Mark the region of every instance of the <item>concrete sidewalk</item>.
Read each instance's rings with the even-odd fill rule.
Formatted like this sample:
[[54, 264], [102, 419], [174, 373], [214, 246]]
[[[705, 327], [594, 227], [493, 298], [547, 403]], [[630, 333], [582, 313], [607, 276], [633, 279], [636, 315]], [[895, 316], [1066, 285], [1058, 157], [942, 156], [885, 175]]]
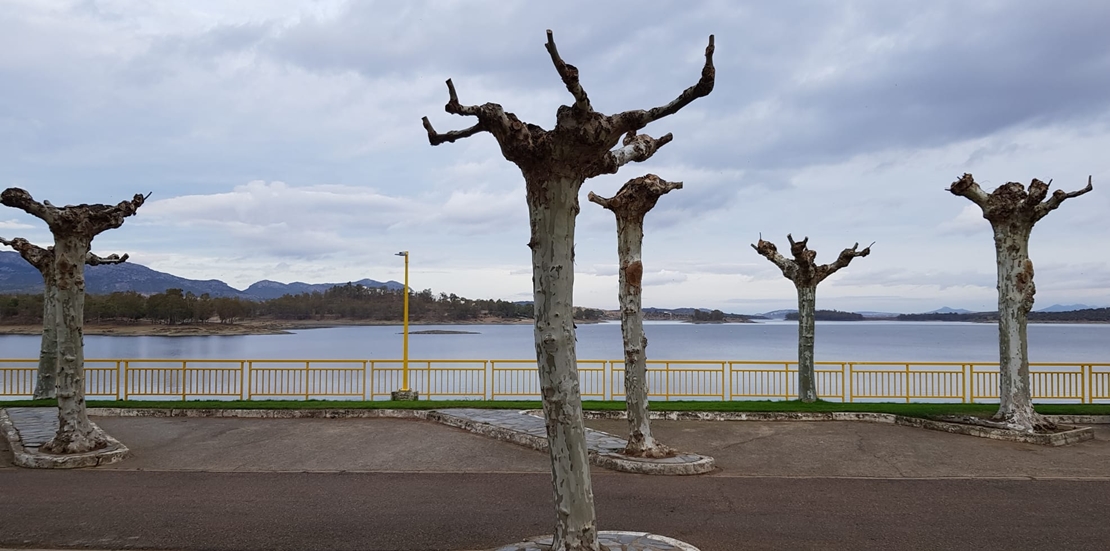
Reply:
[[[97, 423], [132, 449], [132, 458], [99, 469], [230, 472], [428, 472], [547, 473], [550, 467], [546, 454], [428, 421], [405, 419], [260, 419], [156, 417], [97, 417]], [[655, 421], [651, 424], [656, 438], [676, 448], [714, 457], [719, 468], [705, 477], [765, 477], [956, 478], [1050, 478], [1110, 480], [1110, 426], [1096, 426], [1094, 440], [1057, 448], [1006, 442], [884, 424], [843, 422]], [[617, 436], [628, 430], [624, 420], [590, 420], [588, 426]], [[0, 468], [11, 468], [10, 454], [0, 450]], [[594, 467], [599, 474], [612, 472]]]

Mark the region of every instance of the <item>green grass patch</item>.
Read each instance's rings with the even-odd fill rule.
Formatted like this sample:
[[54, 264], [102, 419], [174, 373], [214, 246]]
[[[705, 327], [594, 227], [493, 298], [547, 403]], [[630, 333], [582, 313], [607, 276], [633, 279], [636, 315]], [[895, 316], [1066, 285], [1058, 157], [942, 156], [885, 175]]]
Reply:
[[[864, 412], [887, 413], [918, 417], [941, 415], [989, 415], [997, 411], [997, 404], [933, 403], [843, 403], [822, 401], [811, 403], [796, 401], [730, 401], [722, 402], [700, 401], [655, 401], [650, 406], [656, 411], [759, 412]], [[442, 400], [392, 401], [272, 400], [240, 401], [133, 401], [94, 400], [86, 403], [92, 408], [118, 407], [123, 408], [188, 409], [438, 409], [446, 408], [525, 409], [541, 409], [541, 403], [536, 401]], [[1110, 404], [1044, 404], [1036, 406], [1039, 413], [1054, 415], [1110, 415]], [[583, 401], [583, 409], [597, 411], [618, 411], [626, 409], [624, 401]], [[19, 407], [23, 406], [56, 407], [55, 400], [0, 401], [0, 407]]]

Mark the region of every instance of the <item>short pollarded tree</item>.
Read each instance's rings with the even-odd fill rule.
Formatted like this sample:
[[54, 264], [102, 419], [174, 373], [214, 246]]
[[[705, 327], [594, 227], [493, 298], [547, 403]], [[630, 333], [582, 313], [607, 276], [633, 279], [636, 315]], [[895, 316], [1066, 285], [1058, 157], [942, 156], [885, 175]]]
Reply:
[[965, 197], [981, 208], [984, 217], [992, 226], [996, 252], [998, 300], [1000, 363], [1000, 407], [994, 418], [1002, 427], [1030, 433], [1053, 425], [1035, 412], [1032, 401], [1027, 342], [1027, 319], [1033, 305], [1035, 292], [1033, 264], [1029, 258], [1028, 245], [1031, 231], [1036, 222], [1058, 207], [1067, 199], [1083, 195], [1093, 189], [1090, 177], [1086, 188], [1072, 192], [1056, 191], [1048, 195], [1049, 185], [1034, 178], [1027, 189], [1019, 182], [1008, 182], [988, 194], [975, 182], [971, 174], [965, 174], [948, 188], [952, 194]]
[[647, 340], [643, 328], [642, 297], [642, 278], [644, 271], [642, 260], [643, 223], [646, 214], [654, 207], [661, 196], [673, 190], [682, 188], [682, 182], [666, 182], [652, 173], [626, 182], [613, 197], [607, 199], [590, 192], [587, 199], [613, 212], [616, 218], [619, 266], [619, 299], [625, 359], [625, 392], [629, 426], [629, 436], [624, 454], [645, 457], [665, 457], [673, 452], [657, 442], [652, 436], [650, 428], [646, 357]]
[[[58, 295], [55, 277], [53, 247], [43, 248], [35, 245], [23, 238], [15, 238], [10, 241], [0, 237], [0, 244], [8, 246], [16, 251], [42, 275], [44, 286], [43, 325], [37, 376], [33, 399], [51, 399], [56, 397], [56, 391], [58, 348], [58, 328], [57, 307]], [[86, 265], [117, 264], [127, 261], [128, 255], [111, 255], [107, 257], [100, 257], [90, 252], [86, 256]]]
[[573, 321], [573, 256], [575, 220], [579, 210], [578, 192], [587, 178], [615, 172], [626, 163], [645, 161], [673, 138], [669, 133], [657, 139], [638, 132], [653, 121], [674, 114], [693, 101], [710, 93], [715, 81], [713, 36], [709, 38], [701, 78], [667, 105], [609, 115], [596, 112], [579, 80], [579, 70], [563, 61], [548, 30], [546, 47], [554, 67], [574, 100], [572, 105], [558, 107], [555, 127], [549, 130], [524, 122], [497, 104], [461, 105], [451, 80], [446, 81], [450, 99], [444, 109], [451, 114], [477, 117], [478, 123], [466, 129], [437, 134], [427, 117], [422, 120], [432, 146], [488, 131], [497, 141], [504, 157], [518, 166], [524, 178], [530, 222], [533, 271], [536, 348], [553, 475], [554, 503], [557, 515], [553, 549], [560, 551], [597, 549], [597, 532], [582, 413]]
[[798, 296], [799, 324], [798, 357], [798, 389], [799, 399], [804, 402], [813, 402], [817, 400], [816, 380], [814, 365], [815, 304], [816, 287], [819, 283], [837, 271], [847, 266], [855, 257], [864, 257], [870, 255], [870, 246], [859, 251], [857, 242], [852, 248], [844, 249], [832, 264], [816, 265], [816, 251], [808, 249], [808, 237], [797, 243], [788, 233], [793, 261], [778, 253], [775, 244], [760, 238], [757, 244], [752, 245], [753, 249], [776, 265], [782, 272], [784, 276], [795, 284]]
[[58, 294], [57, 308], [58, 330], [58, 375], [56, 384], [59, 414], [59, 428], [54, 438], [42, 447], [43, 451], [61, 454], [83, 453], [104, 447], [108, 443], [105, 433], [94, 428], [87, 415], [84, 393], [83, 315], [85, 295], [84, 269], [93, 238], [104, 231], [120, 227], [126, 217], [133, 215], [146, 199], [138, 194], [130, 201], [121, 202], [115, 206], [98, 204], [56, 207], [45, 201], [41, 203], [34, 200], [30, 194], [20, 188], [8, 188], [0, 196], [0, 204], [23, 210], [47, 223], [55, 239], [54, 252], [55, 275]]

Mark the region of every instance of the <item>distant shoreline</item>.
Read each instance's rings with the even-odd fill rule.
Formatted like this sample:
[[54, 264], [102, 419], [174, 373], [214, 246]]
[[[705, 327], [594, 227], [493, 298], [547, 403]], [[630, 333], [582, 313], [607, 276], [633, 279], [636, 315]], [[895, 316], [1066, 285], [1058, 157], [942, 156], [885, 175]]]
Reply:
[[[249, 335], [271, 335], [290, 334], [294, 331], [301, 330], [356, 326], [403, 326], [401, 321], [345, 320], [248, 320], [227, 324], [217, 322], [198, 324], [178, 324], [174, 325], [150, 323], [100, 323], [92, 322], [84, 324], [84, 334], [98, 336], [226, 336]], [[482, 318], [463, 322], [440, 321], [436, 322], [410, 322], [410, 328], [431, 325], [531, 325], [533, 320], [518, 320], [495, 318]], [[0, 335], [41, 335], [41, 325], [19, 324], [21, 325], [0, 325]], [[575, 321], [580, 324], [591, 322]], [[414, 329], [410, 334], [418, 334]]]

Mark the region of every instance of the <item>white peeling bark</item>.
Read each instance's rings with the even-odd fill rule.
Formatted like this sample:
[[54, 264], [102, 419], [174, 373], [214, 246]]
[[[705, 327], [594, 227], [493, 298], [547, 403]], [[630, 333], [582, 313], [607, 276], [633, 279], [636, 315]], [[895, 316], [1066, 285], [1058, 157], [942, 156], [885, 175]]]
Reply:
[[618, 255], [620, 264], [618, 297], [621, 315], [622, 339], [624, 344], [626, 409], [628, 414], [629, 432], [625, 453], [631, 455], [646, 455], [658, 447], [650, 430], [648, 389], [646, 369], [646, 355], [647, 339], [643, 330], [642, 307], [642, 243], [643, 233], [642, 220], [626, 220], [618, 215], [617, 219]]
[[51, 399], [55, 397], [57, 362], [57, 329], [56, 314], [57, 295], [54, 262], [54, 254], [52, 248], [44, 248], [33, 244], [23, 238], [16, 238], [9, 240], [0, 237], [0, 243], [10, 247], [19, 253], [21, 257], [39, 272], [43, 280], [44, 289], [43, 296], [43, 325], [40, 348], [40, 353], [33, 399]]
[[1000, 374], [1000, 408], [994, 418], [1013, 429], [1031, 432], [1044, 423], [1044, 419], [1034, 410], [1030, 383], [1027, 338], [1027, 320], [1033, 304], [1035, 291], [1033, 265], [1028, 256], [1028, 245], [1032, 224], [1025, 227], [1015, 224], [994, 224], [997, 272], [999, 327]]
[[815, 325], [815, 301], [816, 285], [812, 286], [797, 286], [799, 318], [798, 333], [798, 395], [800, 400], [804, 402], [813, 402], [817, 400], [814, 359]]
[[43, 326], [40, 347], [40, 353], [34, 399], [52, 399], [56, 397], [56, 391], [58, 363], [58, 318], [57, 313], [58, 293], [52, 267], [43, 273], [44, 289]]
[[982, 209], [983, 217], [990, 222], [994, 233], [997, 271], [1000, 367], [1000, 408], [992, 419], [1008, 429], [1031, 433], [1043, 429], [1050, 429], [1055, 425], [1035, 412], [1032, 398], [1027, 341], [1027, 319], [1034, 303], [1035, 290], [1033, 265], [1028, 254], [1028, 243], [1034, 224], [1065, 201], [1093, 190], [1090, 177], [1086, 188], [1073, 192], [1056, 191], [1048, 197], [1049, 185], [1035, 178], [1027, 188], [1018, 182], [1007, 182], [988, 194], [974, 180], [971, 174], [966, 174], [953, 183], [947, 191], [971, 200]]
[[581, 402], [576, 353], [576, 338], [573, 320], [573, 256], [575, 221], [579, 209], [577, 195], [583, 180], [563, 180], [540, 183], [528, 182], [533, 270], [536, 350], [553, 477], [553, 493], [557, 519], [553, 550], [598, 550], [596, 521]]
[[81, 453], [105, 447], [108, 443], [105, 435], [89, 421], [86, 410], [84, 386], [85, 375], [83, 349], [83, 309], [85, 298], [84, 266], [89, 250], [91, 238], [73, 234], [56, 236], [55, 247], [55, 263], [58, 299], [57, 315], [58, 341], [58, 368], [57, 391], [59, 428], [54, 438], [42, 447], [44, 451], [61, 454]]

